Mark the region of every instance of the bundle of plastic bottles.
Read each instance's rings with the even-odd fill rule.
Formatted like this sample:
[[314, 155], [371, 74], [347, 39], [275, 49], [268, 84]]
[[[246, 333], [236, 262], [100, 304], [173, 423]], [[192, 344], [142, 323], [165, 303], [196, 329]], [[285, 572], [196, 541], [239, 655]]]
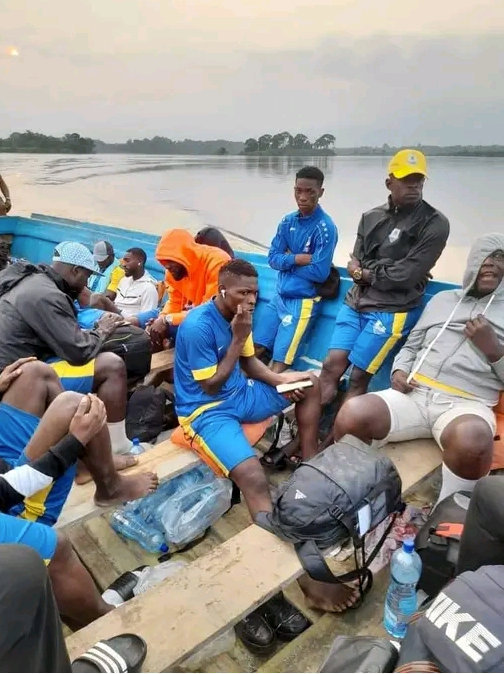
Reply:
[[164, 553], [171, 549], [179, 549], [199, 537], [220, 517], [231, 507], [232, 482], [224, 478], [217, 478], [205, 464], [201, 464], [185, 473], [162, 483], [155, 493], [127, 504], [113, 513], [110, 522], [115, 531], [137, 542], [146, 550], [153, 553]]

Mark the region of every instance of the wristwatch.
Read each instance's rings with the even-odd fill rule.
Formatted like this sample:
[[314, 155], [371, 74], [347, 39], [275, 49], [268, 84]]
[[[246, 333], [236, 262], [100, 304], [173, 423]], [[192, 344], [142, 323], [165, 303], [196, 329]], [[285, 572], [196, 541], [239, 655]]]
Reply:
[[363, 273], [362, 268], [356, 268], [352, 274], [352, 277], [354, 281], [359, 281], [362, 279]]
[[164, 316], [164, 321], [166, 325], [172, 325], [173, 316], [171, 314], [167, 314], [165, 315]]

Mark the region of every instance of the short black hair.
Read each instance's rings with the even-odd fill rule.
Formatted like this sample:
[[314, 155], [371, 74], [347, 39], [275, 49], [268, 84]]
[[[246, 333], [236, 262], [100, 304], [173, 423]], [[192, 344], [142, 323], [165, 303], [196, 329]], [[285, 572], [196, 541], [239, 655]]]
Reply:
[[323, 184], [324, 180], [324, 175], [322, 171], [318, 168], [314, 166], [303, 166], [296, 174], [296, 179], [304, 178], [305, 179], [311, 179], [316, 180], [320, 188]]
[[127, 250], [126, 253], [131, 253], [132, 255], [136, 257], [145, 265], [145, 264], [147, 260], [147, 256], [144, 250], [140, 248], [134, 247]]
[[237, 258], [228, 262], [222, 266], [219, 272], [219, 281], [221, 281], [222, 277], [227, 275], [251, 277], [258, 278], [258, 273], [252, 264], [244, 259]]

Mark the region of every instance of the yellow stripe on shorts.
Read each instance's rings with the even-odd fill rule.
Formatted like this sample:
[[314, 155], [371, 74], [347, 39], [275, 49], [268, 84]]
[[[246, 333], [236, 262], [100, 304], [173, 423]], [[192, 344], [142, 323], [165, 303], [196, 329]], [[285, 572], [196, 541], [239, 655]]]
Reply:
[[302, 301], [300, 314], [294, 334], [293, 338], [290, 345], [285, 358], [284, 364], [291, 365], [295, 357], [302, 338], [305, 333], [312, 315], [315, 302], [320, 298], [314, 299], [303, 299]]
[[408, 313], [395, 313], [392, 328], [392, 333], [373, 360], [370, 363], [366, 371], [371, 374], [375, 374], [381, 366], [393, 348], [402, 336], [402, 332], [408, 315]]
[[56, 361], [49, 364], [54, 370], [60, 379], [63, 378], [73, 378], [94, 377], [95, 365], [96, 358], [83, 365], [79, 366], [75, 366], [63, 360]]
[[222, 472], [226, 478], [229, 474], [229, 471], [219, 459], [212, 451], [208, 445], [204, 440], [201, 435], [197, 434], [191, 426], [187, 424], [188, 425], [183, 425], [184, 431], [191, 437], [194, 442], [196, 442], [200, 450], [206, 454], [209, 458]]

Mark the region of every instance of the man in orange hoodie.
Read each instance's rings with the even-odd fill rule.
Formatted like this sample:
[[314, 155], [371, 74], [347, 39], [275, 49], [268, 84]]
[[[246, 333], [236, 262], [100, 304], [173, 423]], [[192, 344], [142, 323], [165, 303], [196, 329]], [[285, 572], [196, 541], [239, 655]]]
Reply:
[[190, 233], [182, 229], [173, 229], [166, 232], [161, 238], [156, 250], [156, 259], [166, 269], [165, 282], [168, 289], [169, 297], [160, 315], [151, 326], [150, 333], [154, 346], [161, 347], [165, 338], [175, 336], [177, 326], [184, 320], [190, 308], [196, 307], [212, 298], [217, 293], [218, 283], [218, 274], [221, 267], [232, 258], [220, 248], [196, 243]]

